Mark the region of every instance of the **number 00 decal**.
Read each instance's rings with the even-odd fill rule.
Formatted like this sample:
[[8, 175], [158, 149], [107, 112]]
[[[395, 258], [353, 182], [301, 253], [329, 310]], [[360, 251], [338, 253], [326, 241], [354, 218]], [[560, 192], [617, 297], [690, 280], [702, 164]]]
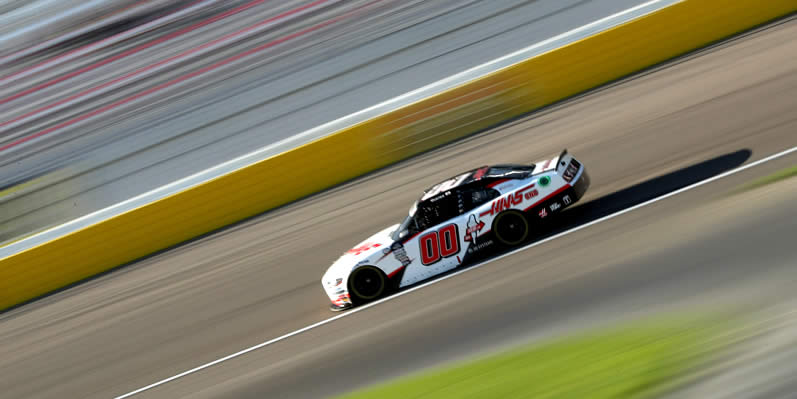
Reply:
[[451, 224], [445, 226], [437, 231], [430, 232], [420, 237], [419, 241], [422, 265], [431, 265], [445, 258], [452, 256], [458, 253], [460, 249], [458, 241], [458, 229], [456, 224]]

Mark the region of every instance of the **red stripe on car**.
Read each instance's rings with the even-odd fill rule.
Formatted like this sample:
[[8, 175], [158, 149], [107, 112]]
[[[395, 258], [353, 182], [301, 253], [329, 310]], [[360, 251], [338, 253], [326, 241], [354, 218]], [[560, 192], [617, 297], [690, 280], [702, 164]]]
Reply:
[[496, 181], [486, 186], [490, 188], [491, 188], [507, 181], [509, 181], [509, 179], [503, 179]]
[[392, 278], [399, 272], [403, 269], [404, 269], [405, 266], [402, 266], [400, 267], [389, 274], [387, 276], [388, 278]]

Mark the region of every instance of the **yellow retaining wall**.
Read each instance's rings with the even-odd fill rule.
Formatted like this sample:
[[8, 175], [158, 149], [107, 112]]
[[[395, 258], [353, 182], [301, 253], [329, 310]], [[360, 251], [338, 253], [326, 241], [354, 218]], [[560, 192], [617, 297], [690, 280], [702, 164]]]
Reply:
[[367, 121], [225, 176], [28, 250], [0, 260], [0, 309], [4, 309], [213, 230], [306, 196], [511, 118], [555, 102], [797, 10], [797, 0], [686, 0], [663, 10], [564, 47], [551, 51], [475, 81]]

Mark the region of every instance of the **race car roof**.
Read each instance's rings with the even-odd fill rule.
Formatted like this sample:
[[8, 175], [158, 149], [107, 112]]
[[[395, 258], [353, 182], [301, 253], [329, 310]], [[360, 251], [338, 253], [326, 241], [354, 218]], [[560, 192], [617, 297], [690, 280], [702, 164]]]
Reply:
[[483, 166], [466, 172], [443, 181], [425, 190], [420, 200], [421, 202], [432, 199], [453, 189], [462, 186], [482, 181], [502, 179], [523, 178], [534, 171], [535, 165], [509, 164], [500, 164], [491, 166]]

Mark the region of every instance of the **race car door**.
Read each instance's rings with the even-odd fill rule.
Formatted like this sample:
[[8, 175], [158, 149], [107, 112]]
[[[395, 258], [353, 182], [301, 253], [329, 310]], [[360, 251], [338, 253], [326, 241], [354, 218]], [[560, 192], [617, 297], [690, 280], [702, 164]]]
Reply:
[[414, 218], [420, 233], [405, 244], [407, 250], [414, 262], [408, 266], [401, 285], [408, 285], [444, 272], [455, 267], [460, 264], [462, 247], [460, 240], [460, 226], [462, 222], [456, 202], [456, 196], [451, 195], [437, 201], [421, 204], [416, 211]]

